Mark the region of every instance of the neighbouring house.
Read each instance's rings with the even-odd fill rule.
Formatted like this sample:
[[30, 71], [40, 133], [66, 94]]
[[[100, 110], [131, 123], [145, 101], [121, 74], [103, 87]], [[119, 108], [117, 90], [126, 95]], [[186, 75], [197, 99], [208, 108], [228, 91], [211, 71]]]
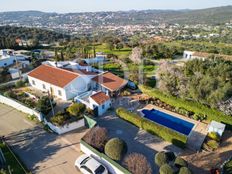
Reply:
[[15, 68], [11, 68], [7, 71], [10, 73], [12, 79], [16, 79], [20, 78], [21, 73], [22, 74], [21, 70]]
[[215, 132], [219, 135], [222, 136], [225, 130], [226, 125], [225, 124], [214, 121], [213, 121], [209, 124], [208, 128], [208, 132]]
[[225, 60], [232, 61], [232, 56], [230, 55], [217, 54], [202, 52], [186, 51], [184, 51], [183, 56], [183, 58], [188, 60], [193, 59], [200, 59], [204, 60], [210, 57], [211, 56], [216, 56], [221, 58]]
[[103, 115], [111, 106], [111, 101], [110, 97], [103, 92], [101, 91], [95, 92], [97, 91], [89, 91], [87, 92], [82, 94], [74, 98], [74, 101], [82, 103], [86, 105], [86, 107], [94, 111], [94, 114], [97, 116]]
[[118, 96], [121, 90], [127, 85], [128, 81], [121, 78], [117, 76], [112, 73], [108, 72], [104, 72], [100, 74], [92, 79], [93, 81], [92, 85], [92, 89], [96, 91], [100, 90], [107, 94], [108, 95], [112, 97], [114, 96]]
[[88, 81], [82, 75], [63, 69], [47, 65], [42, 65], [32, 71], [28, 74], [28, 79], [31, 86], [35, 87], [35, 88], [45, 92], [50, 92], [51, 95], [55, 96], [64, 100], [68, 100], [73, 98], [79, 94], [87, 91], [88, 89]]
[[26, 56], [20, 55], [15, 55], [13, 51], [12, 50], [8, 51], [10, 50], [0, 50], [0, 67], [6, 67], [16, 63], [20, 63], [18, 62], [22, 63], [29, 64], [29, 61], [25, 60], [28, 58]]

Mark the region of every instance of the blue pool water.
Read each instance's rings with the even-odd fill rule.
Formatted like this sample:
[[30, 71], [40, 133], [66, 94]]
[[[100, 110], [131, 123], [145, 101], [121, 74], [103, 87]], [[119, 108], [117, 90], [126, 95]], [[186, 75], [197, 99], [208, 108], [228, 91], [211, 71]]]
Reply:
[[144, 117], [161, 125], [165, 126], [178, 132], [188, 136], [194, 126], [194, 124], [176, 117], [173, 116], [163, 112], [154, 109], [152, 110], [142, 110], [142, 112], [144, 115]]

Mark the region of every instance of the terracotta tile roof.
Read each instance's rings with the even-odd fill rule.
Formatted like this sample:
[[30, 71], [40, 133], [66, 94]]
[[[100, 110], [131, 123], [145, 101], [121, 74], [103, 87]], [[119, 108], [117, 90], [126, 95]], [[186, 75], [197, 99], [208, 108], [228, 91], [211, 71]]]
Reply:
[[110, 99], [111, 98], [104, 93], [102, 92], [98, 92], [96, 93], [91, 96], [90, 96], [96, 103], [100, 105], [104, 103], [106, 101]]
[[69, 71], [74, 72], [81, 75], [97, 75], [97, 73], [84, 70], [79, 70], [68, 68], [63, 68]]
[[108, 89], [113, 92], [114, 91], [118, 91], [116, 90], [120, 89], [126, 85], [128, 81], [121, 78], [109, 72], [105, 72], [105, 73], [99, 75], [93, 78], [94, 81], [100, 84], [104, 87]]
[[64, 70], [60, 68], [53, 67], [48, 65], [42, 65], [40, 66], [29, 73], [28, 76], [35, 78], [40, 80], [54, 85], [62, 88], [64, 87], [72, 81], [79, 76], [78, 74], [70, 72], [71, 71]]

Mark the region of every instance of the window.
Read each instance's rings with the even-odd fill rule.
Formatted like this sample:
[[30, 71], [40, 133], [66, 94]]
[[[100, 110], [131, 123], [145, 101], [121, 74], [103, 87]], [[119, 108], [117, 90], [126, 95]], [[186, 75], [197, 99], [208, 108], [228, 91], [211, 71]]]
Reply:
[[61, 90], [58, 90], [58, 95], [61, 96], [62, 96], [62, 94]]
[[43, 86], [43, 89], [47, 89], [46, 88], [45, 84], [41, 85]]
[[89, 168], [85, 166], [81, 166], [81, 168], [88, 172], [90, 174], [92, 174], [92, 172]]
[[102, 108], [103, 109], [105, 109], [105, 105], [103, 103]]
[[32, 84], [35, 85], [35, 81], [33, 80], [32, 79]]

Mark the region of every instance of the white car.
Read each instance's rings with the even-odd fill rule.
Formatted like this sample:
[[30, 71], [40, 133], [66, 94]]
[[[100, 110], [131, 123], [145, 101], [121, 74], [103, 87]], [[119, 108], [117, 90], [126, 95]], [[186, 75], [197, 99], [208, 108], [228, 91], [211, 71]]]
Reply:
[[93, 158], [85, 154], [84, 154], [77, 158], [77, 160], [75, 162], [75, 167], [80, 170], [83, 174], [108, 174], [108, 171], [105, 166], [104, 166], [96, 160]]

